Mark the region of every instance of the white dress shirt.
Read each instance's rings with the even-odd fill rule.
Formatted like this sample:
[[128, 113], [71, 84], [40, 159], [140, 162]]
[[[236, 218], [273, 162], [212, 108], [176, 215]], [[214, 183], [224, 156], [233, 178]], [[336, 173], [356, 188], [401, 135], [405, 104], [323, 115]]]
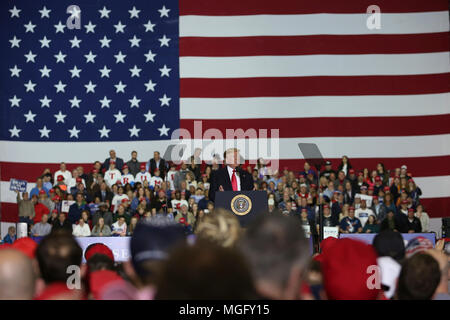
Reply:
[[[237, 191], [241, 191], [241, 185], [240, 178], [236, 170], [235, 174], [237, 182]], [[232, 181], [233, 169], [229, 166], [227, 166], [228, 174], [229, 172], [230, 181]]]

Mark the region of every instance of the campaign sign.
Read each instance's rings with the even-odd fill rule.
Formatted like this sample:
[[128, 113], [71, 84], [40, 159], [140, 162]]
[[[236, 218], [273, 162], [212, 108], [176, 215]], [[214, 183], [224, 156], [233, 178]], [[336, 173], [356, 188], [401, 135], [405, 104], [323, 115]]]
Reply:
[[330, 227], [324, 226], [323, 229], [324, 235], [323, 239], [325, 239], [329, 237], [339, 238], [339, 228], [337, 227]]
[[61, 212], [68, 213], [71, 205], [75, 203], [75, 201], [71, 201], [66, 200], [62, 201]]
[[371, 196], [357, 193], [355, 196], [356, 198], [360, 198], [362, 200], [366, 200], [366, 204], [369, 209], [372, 205], [373, 197]]
[[13, 191], [25, 192], [27, 188], [27, 181], [23, 180], [14, 179], [10, 179], [10, 190]]

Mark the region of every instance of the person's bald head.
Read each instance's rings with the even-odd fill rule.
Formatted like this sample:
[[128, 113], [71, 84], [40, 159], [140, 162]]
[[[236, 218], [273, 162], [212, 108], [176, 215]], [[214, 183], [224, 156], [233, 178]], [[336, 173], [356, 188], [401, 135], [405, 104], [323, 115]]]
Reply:
[[31, 259], [19, 251], [12, 249], [4, 249], [0, 251], [0, 300], [29, 300], [33, 298], [35, 289], [35, 274], [33, 268]]

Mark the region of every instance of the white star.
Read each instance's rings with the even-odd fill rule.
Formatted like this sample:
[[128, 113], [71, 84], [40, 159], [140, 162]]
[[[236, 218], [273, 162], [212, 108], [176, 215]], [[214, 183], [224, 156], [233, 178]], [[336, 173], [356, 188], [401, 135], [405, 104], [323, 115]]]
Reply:
[[89, 54], [85, 55], [84, 55], [86, 59], [86, 63], [93, 62], [91, 63], [95, 63], [95, 59], [97, 55], [92, 54], [92, 51], [89, 51]]
[[144, 83], [144, 84], [146, 88], [146, 92], [150, 91], [154, 91], [152, 92], [156, 91], [154, 89], [157, 84], [158, 83], [153, 83], [151, 79], [146, 83]]
[[116, 58], [116, 64], [120, 62], [125, 63], [124, 58], [125, 60], [126, 55], [123, 55], [121, 52], [120, 50], [119, 53], [116, 55], [113, 56]]
[[11, 73], [11, 77], [17, 76], [15, 77], [20, 77], [20, 74], [19, 73], [23, 70], [18, 68], [17, 69], [17, 65], [14, 65], [14, 67], [9, 69]]
[[115, 123], [121, 122], [124, 123], [124, 119], [126, 116], [126, 114], [122, 114], [120, 110], [119, 109], [119, 113], [113, 115], [116, 119]]
[[137, 99], [135, 95], [133, 98], [134, 99], [129, 99], [130, 104], [131, 102], [130, 108], [133, 108], [134, 106], [138, 108], [139, 108], [139, 104], [141, 100], [142, 99]]
[[67, 131], [70, 133], [70, 138], [74, 137], [79, 138], [78, 135], [81, 130], [79, 130], [75, 127], [77, 126], [74, 126], [73, 129]]
[[158, 11], [160, 12], [160, 18], [165, 17], [163, 16], [168, 17], [169, 17], [168, 12], [169, 14], [170, 9], [166, 9], [164, 5], [161, 10], [160, 8]]
[[47, 98], [46, 94], [43, 99], [39, 99], [39, 100], [41, 103], [41, 108], [45, 106], [49, 108], [50, 107], [50, 103], [52, 100]]
[[150, 122], [148, 121], [154, 122], [154, 118], [156, 114], [154, 114], [150, 111], [152, 110], [148, 110], [147, 114], [144, 114], [144, 116], [146, 119], [145, 123], [146, 122]]
[[14, 97], [8, 100], [11, 102], [11, 107], [18, 106], [16, 107], [20, 107], [19, 104], [22, 99], [16, 97], [16, 95], [14, 95]]
[[31, 23], [33, 22], [29, 21], [29, 23], [23, 26], [26, 28], [26, 29], [25, 33], [32, 32], [30, 33], [34, 33], [34, 28], [37, 26]]
[[65, 63], [65, 58], [67, 55], [61, 53], [63, 52], [59, 51], [60, 52], [56, 55], [53, 56], [56, 58], [56, 63], [62, 62]]
[[74, 69], [69, 69], [69, 72], [71, 72], [71, 78], [78, 77], [76, 78], [80, 78], [80, 73], [82, 70], [83, 69], [78, 69], [76, 65], [72, 68]]
[[167, 68], [167, 67], [165, 64], [164, 67], [159, 69], [159, 70], [161, 73], [161, 77], [165, 76], [170, 77], [169, 73], [172, 69], [171, 68]]
[[136, 67], [138, 66], [134, 65], [135, 66], [131, 69], [128, 70], [131, 72], [131, 77], [138, 76], [136, 77], [140, 77], [140, 72], [143, 70]]
[[26, 115], [25, 113], [24, 115], [26, 119], [26, 122], [34, 122], [34, 118], [36, 117], [36, 114], [33, 114], [30, 109], [29, 111]]
[[162, 135], [168, 136], [168, 132], [170, 129], [171, 128], [167, 128], [164, 123], [163, 126], [160, 128], [157, 129], [160, 131], [160, 136], [164, 136]]
[[106, 66], [106, 65], [102, 68], [104, 69], [99, 69], [99, 72], [101, 72], [101, 76], [102, 78], [105, 77], [109, 78], [109, 74], [111, 71], [111, 69], [108, 69]]
[[77, 6], [73, 6], [71, 10], [68, 12], [71, 13], [70, 19], [71, 18], [80, 18], [80, 15], [81, 11]]
[[56, 28], [56, 32], [54, 33], [62, 32], [60, 33], [64, 33], [64, 31], [65, 25], [61, 23], [61, 21], [59, 21], [59, 23], [56, 25], [53, 26]]
[[145, 32], [152, 31], [150, 32], [154, 32], [154, 30], [155, 24], [152, 24], [150, 20], [149, 20], [147, 24], [143, 24], [146, 29]]
[[93, 84], [90, 80], [89, 83], [83, 86], [87, 87], [86, 88], [86, 93], [93, 92], [91, 93], [95, 93], [95, 90], [96, 84]]
[[59, 113], [54, 115], [54, 116], [56, 119], [56, 123], [60, 122], [65, 123], [65, 118], [67, 115], [61, 113], [63, 112], [59, 111]]
[[21, 131], [23, 130], [19, 129], [14, 125], [13, 129], [9, 129], [9, 131], [11, 134], [10, 138], [11, 136], [11, 138], [15, 136], [19, 138], [20, 137], [19, 135], [20, 131]]
[[45, 47], [49, 48], [49, 45], [52, 40], [47, 39], [45, 35], [44, 38], [38, 41], [41, 42], [41, 48]]
[[109, 12], [110, 14], [111, 10], [106, 9], [105, 5], [102, 10], [99, 10], [99, 11], [101, 15], [100, 19], [101, 18], [104, 18], [105, 17], [109, 19]]
[[136, 9], [133, 5], [133, 9], [132, 10], [128, 10], [128, 11], [130, 14], [130, 19], [134, 17], [139, 18], [139, 15], [138, 17], [140, 10], [136, 10]]
[[133, 125], [133, 128], [128, 129], [130, 132], [130, 138], [134, 136], [139, 137], [139, 131], [142, 130], [135, 127], [137, 126]]
[[132, 39], [129, 39], [129, 40], [131, 44], [130, 48], [131, 47], [132, 47], [136, 46], [139, 47], [139, 42], [142, 40], [138, 38], [137, 38], [135, 34]]
[[59, 83], [54, 85], [56, 89], [57, 94], [59, 92], [65, 92], [65, 88], [67, 85], [62, 83], [61, 80], [58, 82]]
[[105, 47], [105, 46], [109, 48], [109, 44], [111, 41], [111, 39], [107, 39], [106, 35], [105, 34], [104, 38], [99, 40], [101, 44], [101, 48]]
[[149, 50], [150, 51], [146, 54], [143, 55], [146, 57], [146, 62], [150, 61], [155, 62], [154, 57], [157, 55], [151, 52], [153, 51]]
[[51, 10], [49, 10], [44, 6], [42, 10], [39, 10], [39, 11], [41, 14], [41, 19], [45, 17], [49, 18], [49, 12], [50, 14]]
[[124, 33], [124, 29], [126, 26], [127, 25], [123, 25], [120, 20], [115, 26], [114, 24], [114, 28], [117, 30], [114, 32], [119, 33], [119, 32]]
[[110, 105], [109, 105], [112, 100], [107, 98], [105, 95], [104, 98], [102, 100], [98, 100], [101, 102], [101, 108], [108, 107], [106, 108], [110, 108]]
[[127, 85], [126, 84], [122, 84], [122, 82], [121, 80], [118, 84], [114, 85], [116, 89], [116, 93], [120, 92], [124, 93], [125, 92], [124, 89]]
[[77, 98], [75, 95], [73, 99], [69, 99], [69, 101], [71, 104], [71, 108], [75, 107], [76, 106], [77, 108], [81, 108], [80, 107], [79, 103], [83, 100]]
[[161, 98], [158, 99], [161, 101], [161, 106], [167, 105], [168, 107], [169, 105], [169, 100], [170, 102], [171, 98], [167, 97], [165, 93], [164, 96]]
[[11, 13], [10, 19], [11, 18], [13, 18], [15, 16], [19, 18], [19, 14], [21, 10], [22, 11], [21, 9], [17, 9], [15, 5], [14, 8], [9, 10]]
[[166, 37], [165, 33], [163, 36], [163, 38], [158, 39], [161, 43], [160, 47], [165, 46], [169, 47], [169, 42], [171, 39]]
[[11, 48], [16, 47], [20, 48], [19, 42], [20, 44], [21, 39], [16, 38], [15, 34], [14, 37], [14, 38], [8, 41], [11, 43]]
[[28, 54], [24, 55], [27, 59], [26, 63], [27, 61], [27, 63], [31, 61], [34, 63], [35, 62], [35, 58], [37, 55], [32, 53], [31, 49]]
[[85, 123], [92, 122], [90, 123], [94, 123], [94, 119], [96, 116], [96, 115], [91, 113], [91, 111], [89, 111], [89, 113], [84, 115], [84, 116], [86, 119]]
[[51, 69], [49, 69], [45, 66], [47, 65], [44, 65], [44, 68], [38, 70], [41, 72], [41, 77], [50, 77], [50, 75]]
[[103, 128], [100, 130], [98, 130], [100, 134], [100, 138], [104, 137], [109, 138], [109, 133], [111, 130], [106, 128], [104, 125]]
[[34, 88], [36, 85], [36, 84], [31, 82], [31, 80], [29, 80], [28, 83], [24, 84], [26, 88], [26, 92], [30, 91], [34, 92]]
[[39, 129], [40, 134], [41, 132], [41, 136], [40, 138], [46, 137], [49, 138], [49, 134], [52, 130], [47, 129], [45, 125], [42, 129]]
[[68, 40], [70, 41], [72, 45], [71, 44], [71, 48], [78, 47], [76, 48], [80, 48], [79, 44], [80, 44], [82, 40], [79, 40], [75, 35], [74, 38], [72, 40]]
[[86, 26], [85, 24], [86, 32], [86, 33], [90, 33], [89, 32], [95, 33], [94, 29], [96, 26], [97, 25], [93, 25], [90, 20], [89, 22]]

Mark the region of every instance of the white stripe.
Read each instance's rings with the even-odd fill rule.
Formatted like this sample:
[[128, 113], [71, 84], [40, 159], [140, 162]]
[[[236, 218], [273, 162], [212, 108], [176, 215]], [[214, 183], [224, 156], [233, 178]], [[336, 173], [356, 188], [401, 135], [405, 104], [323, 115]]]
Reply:
[[[255, 159], [259, 157], [275, 159], [290, 159], [303, 158], [297, 143], [316, 143], [324, 158], [340, 158], [344, 153], [351, 158], [398, 158], [444, 156], [450, 155], [450, 134], [418, 136], [390, 137], [330, 137], [308, 138], [289, 138], [275, 139], [273, 131], [267, 131], [267, 139], [237, 139], [237, 145], [246, 159]], [[163, 156], [169, 145], [179, 143], [179, 140], [165, 141], [137, 141], [132, 143], [128, 142], [104, 142], [100, 144], [96, 142], [46, 143], [32, 142], [0, 141], [0, 147], [3, 151], [0, 155], [0, 161], [10, 162], [57, 163], [64, 161], [74, 163], [89, 163], [98, 160], [102, 161], [108, 157], [109, 150], [115, 149], [118, 156], [127, 161], [130, 157], [131, 151], [135, 150], [139, 152], [138, 160], [145, 161], [153, 157], [153, 152], [159, 150]], [[187, 148], [183, 158], [186, 159], [192, 155], [195, 147], [205, 147], [213, 141], [209, 139], [202, 140], [198, 139], [192, 140], [183, 141]], [[233, 146], [233, 135], [226, 140], [219, 138], [215, 140], [215, 152], [221, 154], [225, 149]], [[263, 131], [257, 131], [258, 137], [262, 137]], [[264, 148], [270, 148], [267, 153]]]
[[369, 54], [347, 55], [309, 55], [287, 56], [262, 56], [240, 57], [180, 57], [180, 78], [240, 78], [263, 77], [289, 77], [312, 76], [340, 76], [363, 75], [404, 75], [445, 73], [450, 72], [449, 52], [441, 52], [437, 53], [405, 54]]
[[[450, 176], [436, 176], [432, 177], [415, 177], [414, 179], [416, 183], [421, 189], [423, 193], [421, 198], [429, 198], [450, 197]], [[9, 203], [16, 203], [16, 193], [9, 190], [9, 181], [1, 181], [0, 185], [1, 187], [1, 198], [0, 202]], [[27, 186], [27, 191], [29, 192], [35, 187], [35, 183], [29, 183]]]
[[436, 12], [406, 13], [381, 13], [381, 28], [370, 30], [367, 26], [368, 14], [308, 14], [286, 15], [261, 15], [227, 16], [180, 16], [180, 37], [233, 37], [256, 36], [275, 36], [308, 35], [339, 34], [345, 35], [352, 34], [409, 34], [443, 32], [449, 31], [448, 11], [440, 11]]
[[376, 96], [328, 96], [306, 97], [267, 97], [245, 98], [180, 98], [180, 119], [236, 119], [269, 118], [301, 118], [324, 117], [366, 117], [373, 116], [377, 117], [435, 115], [450, 114], [450, 92], [440, 94], [410, 95]]

